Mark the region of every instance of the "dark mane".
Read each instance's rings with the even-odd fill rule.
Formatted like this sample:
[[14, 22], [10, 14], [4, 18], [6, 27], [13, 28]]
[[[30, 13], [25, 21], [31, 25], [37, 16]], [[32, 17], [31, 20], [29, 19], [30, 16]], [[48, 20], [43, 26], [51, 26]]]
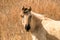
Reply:
[[25, 14], [29, 12], [29, 11], [26, 7], [23, 12], [24, 14], [25, 12]]
[[31, 8], [32, 7], [28, 8], [23, 7], [22, 9], [24, 14], [29, 14], [27, 13], [31, 12]]

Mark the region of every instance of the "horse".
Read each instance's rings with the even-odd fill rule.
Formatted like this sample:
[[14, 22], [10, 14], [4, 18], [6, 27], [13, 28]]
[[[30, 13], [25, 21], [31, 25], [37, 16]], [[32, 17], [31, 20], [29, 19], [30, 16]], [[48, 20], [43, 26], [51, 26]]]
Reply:
[[35, 40], [60, 40], [60, 34], [59, 36], [60, 32], [60, 21], [56, 21], [52, 19], [48, 18], [45, 16], [41, 14], [36, 13], [32, 11], [30, 10], [32, 10], [30, 6], [30, 8], [25, 8], [23, 5], [21, 16], [22, 20], [22, 24], [27, 32], [29, 32], [29, 30], [32, 34], [32, 39]]

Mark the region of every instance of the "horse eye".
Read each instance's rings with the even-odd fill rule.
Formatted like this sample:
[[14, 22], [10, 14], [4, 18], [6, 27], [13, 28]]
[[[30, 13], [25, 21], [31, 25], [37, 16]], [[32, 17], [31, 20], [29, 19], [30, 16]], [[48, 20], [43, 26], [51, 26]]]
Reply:
[[21, 15], [21, 17], [24, 17], [24, 15]]

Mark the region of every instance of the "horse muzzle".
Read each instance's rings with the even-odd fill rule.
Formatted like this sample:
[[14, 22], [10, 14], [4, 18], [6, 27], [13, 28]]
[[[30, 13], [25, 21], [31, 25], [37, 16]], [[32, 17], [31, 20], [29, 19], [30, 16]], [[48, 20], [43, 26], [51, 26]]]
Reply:
[[25, 26], [25, 30], [28, 31], [31, 29], [31, 28], [29, 24]]

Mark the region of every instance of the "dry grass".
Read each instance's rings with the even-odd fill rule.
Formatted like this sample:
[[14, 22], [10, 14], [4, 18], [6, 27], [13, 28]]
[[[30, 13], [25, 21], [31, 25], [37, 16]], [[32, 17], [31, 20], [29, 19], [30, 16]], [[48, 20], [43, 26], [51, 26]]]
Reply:
[[[0, 40], [31, 40], [30, 33], [25, 32], [24, 28], [22, 27], [21, 23], [20, 19], [21, 21], [20, 14], [22, 6], [28, 7], [31, 6], [32, 7], [32, 11], [39, 13], [41, 13], [45, 15], [50, 18], [57, 20], [60, 20], [59, 16], [60, 18], [60, 0], [0, 0]], [[28, 38], [27, 39], [27, 37], [28, 37]]]

